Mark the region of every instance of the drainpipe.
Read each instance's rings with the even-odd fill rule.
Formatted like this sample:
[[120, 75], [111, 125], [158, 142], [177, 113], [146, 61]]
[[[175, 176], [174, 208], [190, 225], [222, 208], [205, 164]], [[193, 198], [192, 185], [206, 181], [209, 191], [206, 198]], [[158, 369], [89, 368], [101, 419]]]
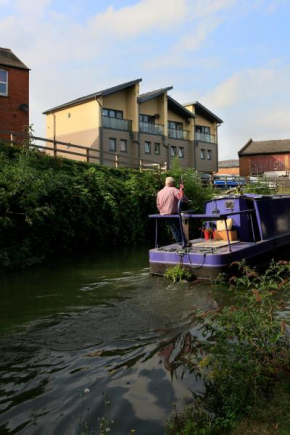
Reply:
[[103, 135], [102, 118], [102, 111], [103, 107], [102, 105], [96, 96], [95, 95], [95, 99], [99, 105], [99, 106], [101, 110], [101, 118], [100, 116], [101, 121], [101, 125], [99, 128], [99, 162], [102, 166], [103, 164]]
[[[136, 143], [138, 148], [137, 149], [137, 166], [140, 166], [141, 152], [141, 142], [140, 125], [140, 105], [138, 101], [138, 96], [137, 99], [137, 122], [138, 128], [137, 137], [137, 141], [134, 142]], [[138, 94], [139, 96], [139, 93]]]
[[53, 147], [54, 149], [53, 154], [54, 152], [54, 157], [58, 156], [57, 155], [57, 151], [56, 138], [56, 117], [54, 112], [52, 112], [53, 120]]
[[216, 145], [217, 151], [216, 149], [217, 153], [216, 151], [217, 159], [217, 173], [219, 169], [218, 164], [218, 127], [222, 124], [217, 124], [216, 127]]
[[196, 156], [196, 148], [195, 131], [195, 123], [196, 121], [194, 116], [193, 121], [193, 131], [194, 129], [193, 134], [194, 134], [193, 147], [193, 166], [195, 170], [197, 170], [197, 166], [196, 161], [197, 163]]

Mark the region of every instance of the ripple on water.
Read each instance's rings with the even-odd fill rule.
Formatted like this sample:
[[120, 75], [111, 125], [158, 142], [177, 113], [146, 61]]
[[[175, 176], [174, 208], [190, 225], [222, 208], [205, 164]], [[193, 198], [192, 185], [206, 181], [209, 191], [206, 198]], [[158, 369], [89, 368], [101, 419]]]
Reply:
[[[56, 293], [59, 304], [54, 313], [28, 322], [19, 330], [0, 336], [1, 361], [0, 366], [0, 428], [6, 427], [6, 433], [41, 434], [76, 434], [80, 432], [79, 422], [88, 424], [91, 430], [98, 430], [97, 418], [104, 415], [104, 393], [111, 398], [111, 416], [116, 419], [114, 434], [127, 434], [132, 427], [139, 434], [162, 435], [164, 421], [170, 414], [172, 401], [182, 402], [184, 397], [190, 395], [189, 388], [196, 389], [203, 388], [178, 363], [178, 356], [189, 352], [194, 341], [195, 326], [192, 322], [192, 308], [212, 308], [217, 304], [210, 295], [210, 289], [201, 285], [193, 288], [188, 284], [170, 285], [163, 279], [149, 276], [147, 268], [135, 273], [128, 271], [112, 277], [93, 276], [88, 283], [83, 278], [75, 288], [71, 283], [69, 303], [65, 308], [58, 293], [48, 292], [43, 296], [40, 291], [35, 298], [44, 296], [47, 304], [54, 303]], [[89, 388], [91, 393], [84, 395], [84, 388]]]

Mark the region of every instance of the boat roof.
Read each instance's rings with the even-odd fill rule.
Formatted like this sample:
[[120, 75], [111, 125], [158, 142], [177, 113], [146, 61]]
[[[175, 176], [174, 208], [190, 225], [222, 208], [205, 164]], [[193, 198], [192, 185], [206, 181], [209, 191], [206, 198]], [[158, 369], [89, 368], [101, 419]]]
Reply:
[[246, 194], [236, 195], [232, 194], [215, 196], [213, 199], [206, 201], [206, 203], [210, 202], [214, 202], [215, 200], [228, 199], [244, 199], [242, 198], [256, 199], [267, 198], [267, 199], [271, 198], [275, 199], [280, 198], [289, 198], [290, 194], [264, 194], [248, 193], [244, 193]]

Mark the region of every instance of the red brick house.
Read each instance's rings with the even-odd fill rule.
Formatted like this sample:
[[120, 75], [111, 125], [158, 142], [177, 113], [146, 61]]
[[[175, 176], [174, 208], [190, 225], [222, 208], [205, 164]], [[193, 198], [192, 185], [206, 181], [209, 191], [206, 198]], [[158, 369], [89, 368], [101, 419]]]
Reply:
[[[0, 48], [0, 130], [9, 130], [21, 133], [23, 132], [24, 127], [29, 125], [29, 69], [10, 49]], [[0, 137], [10, 139], [10, 134], [0, 134]]]
[[270, 171], [290, 171], [290, 139], [280, 140], [256, 141], [250, 139], [242, 149], [238, 152], [239, 158], [240, 172], [240, 176], [260, 175]]

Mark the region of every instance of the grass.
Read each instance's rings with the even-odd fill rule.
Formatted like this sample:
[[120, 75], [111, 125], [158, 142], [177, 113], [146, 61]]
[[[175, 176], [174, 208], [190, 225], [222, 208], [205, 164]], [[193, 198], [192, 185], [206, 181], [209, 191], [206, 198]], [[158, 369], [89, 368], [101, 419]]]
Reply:
[[254, 415], [254, 416], [244, 419], [240, 422], [237, 425], [231, 432], [232, 435], [271, 435], [275, 434], [282, 435], [290, 435], [290, 383], [286, 381], [285, 383], [281, 382], [275, 386], [272, 397], [268, 401], [262, 400], [257, 404]]

